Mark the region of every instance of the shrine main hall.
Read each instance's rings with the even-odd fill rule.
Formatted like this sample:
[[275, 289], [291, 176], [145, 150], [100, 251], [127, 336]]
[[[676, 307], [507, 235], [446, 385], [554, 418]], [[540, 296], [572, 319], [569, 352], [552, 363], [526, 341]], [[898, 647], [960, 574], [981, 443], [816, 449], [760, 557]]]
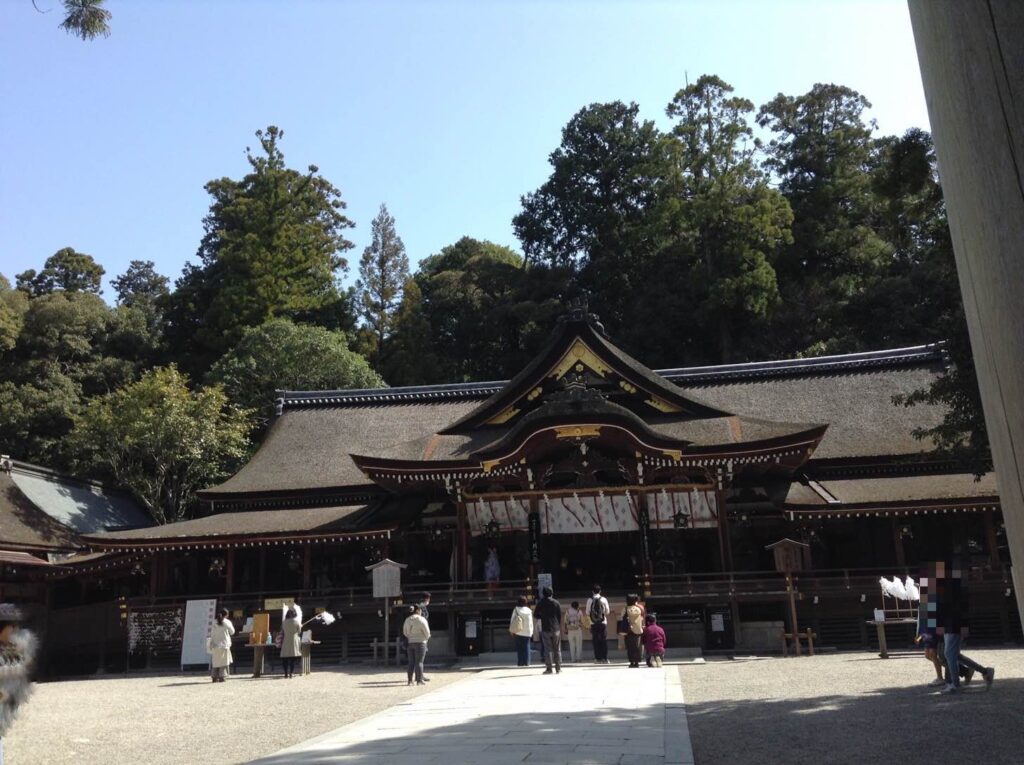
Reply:
[[[373, 599], [367, 567], [386, 557], [402, 563], [403, 596], [391, 605], [396, 617], [424, 591], [431, 591], [432, 653], [449, 655], [511, 650], [507, 617], [518, 595], [535, 596], [538, 582], [550, 582], [562, 604], [584, 599], [598, 582], [614, 605], [638, 592], [666, 628], [670, 645], [726, 650], [779, 648], [792, 589], [800, 626], [814, 629], [819, 645], [849, 648], [874, 646], [876, 631], [865, 624], [880, 603], [878, 577], [917, 576], [920, 563], [944, 556], [957, 541], [970, 556], [970, 586], [975, 594], [974, 641], [1010, 642], [1021, 638], [994, 475], [941, 458], [930, 441], [914, 435], [941, 422], [944, 412], [934, 405], [898, 406], [893, 399], [931, 384], [949, 365], [941, 345], [816, 358], [653, 371], [614, 345], [595, 316], [577, 306], [559, 321], [546, 347], [511, 381], [358, 390], [277, 392], [277, 413], [259, 450], [235, 476], [201, 493], [202, 517], [168, 525], [81, 535], [82, 552], [48, 575], [52, 635], [62, 610], [105, 605], [140, 614], [170, 613], [192, 598], [215, 597], [240, 617], [286, 598], [343, 615], [339, 623], [318, 632], [321, 660], [366, 658], [383, 627], [383, 601]], [[123, 649], [117, 627], [108, 627], [100, 660], [156, 661], [175, 652], [152, 636]], [[776, 543], [790, 545], [800, 556], [789, 576], [776, 566]], [[888, 643], [906, 640], [906, 625], [893, 625]]]

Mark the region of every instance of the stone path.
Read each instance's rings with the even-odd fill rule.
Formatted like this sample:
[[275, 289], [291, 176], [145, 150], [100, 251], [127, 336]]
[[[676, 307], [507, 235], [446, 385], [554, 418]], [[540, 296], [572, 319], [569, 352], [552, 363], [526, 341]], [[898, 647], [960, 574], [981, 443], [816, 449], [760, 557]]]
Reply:
[[678, 669], [675, 665], [659, 669], [591, 665], [565, 667], [560, 675], [545, 676], [538, 667], [485, 670], [454, 684], [389, 708], [385, 711], [256, 761], [262, 765], [293, 763], [386, 763], [393, 765], [431, 763], [451, 765], [526, 763], [599, 765], [692, 765], [693, 760]]

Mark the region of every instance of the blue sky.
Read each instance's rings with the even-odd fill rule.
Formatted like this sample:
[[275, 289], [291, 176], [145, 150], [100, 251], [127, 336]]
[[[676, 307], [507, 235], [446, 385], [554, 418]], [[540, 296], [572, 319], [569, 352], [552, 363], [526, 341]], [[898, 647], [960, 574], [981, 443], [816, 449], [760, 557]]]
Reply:
[[304, 0], [108, 0], [113, 36], [85, 43], [58, 30], [60, 0], [36, 0], [51, 13], [37, 14], [30, 0], [3, 0], [0, 9], [0, 272], [11, 278], [66, 245], [91, 254], [115, 277], [134, 259], [148, 259], [173, 280], [196, 251], [209, 198], [202, 187], [211, 178], [245, 174], [244, 148], [255, 143], [254, 130], [273, 123], [283, 128], [286, 161], [298, 169], [314, 162], [341, 191], [357, 227], [349, 236], [358, 246], [347, 254], [354, 267], [369, 238], [369, 225], [381, 202], [387, 203], [413, 263], [465, 235], [517, 246], [510, 224], [521, 195], [538, 187], [548, 176], [547, 155], [559, 144], [561, 128], [580, 107], [599, 100], [637, 101], [644, 116], [665, 125], [664, 106], [688, 79], [715, 72], [758, 106], [778, 93], [802, 94], [815, 82], [838, 82], [862, 91], [882, 134], [929, 126], [905, 1], [867, 2], [496, 2], [336, 2]]

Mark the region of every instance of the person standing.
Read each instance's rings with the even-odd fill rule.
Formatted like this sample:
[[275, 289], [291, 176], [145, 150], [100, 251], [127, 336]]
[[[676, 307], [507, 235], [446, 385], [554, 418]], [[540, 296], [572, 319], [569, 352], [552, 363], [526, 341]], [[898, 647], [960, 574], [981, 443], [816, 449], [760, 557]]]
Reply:
[[579, 609], [579, 601], [573, 601], [570, 607], [565, 612], [563, 622], [567, 636], [570, 655], [570, 662], [576, 663], [581, 660], [583, 637], [582, 623], [583, 615], [583, 611]]
[[935, 587], [935, 565], [931, 564], [928, 571], [921, 578], [921, 589], [918, 613], [917, 635], [914, 641], [923, 645], [925, 657], [932, 665], [936, 674], [936, 679], [928, 684], [933, 687], [945, 686], [947, 682], [944, 678], [945, 661], [942, 649], [939, 646], [935, 626], [929, 626], [928, 603], [935, 598], [934, 592], [929, 592], [929, 588], [934, 591]]
[[662, 667], [666, 644], [666, 636], [664, 630], [657, 623], [656, 615], [648, 614], [645, 618], [645, 625], [642, 640], [647, 659], [647, 667]]
[[285, 679], [291, 679], [294, 675], [295, 660], [301, 656], [301, 610], [298, 606], [292, 605], [285, 611], [282, 623], [282, 640], [280, 652]]
[[513, 636], [517, 653], [517, 667], [530, 666], [530, 643], [534, 632], [533, 614], [527, 604], [526, 596], [520, 596], [511, 616], [509, 630]]
[[14, 604], [4, 602], [0, 607], [0, 765], [3, 763], [3, 740], [19, 708], [27, 701], [32, 689], [30, 675], [35, 660], [37, 641], [32, 632], [20, 626], [24, 618], [20, 608]]
[[644, 629], [644, 610], [639, 604], [639, 596], [635, 594], [629, 594], [626, 600], [626, 606], [623, 613], [623, 623], [626, 648], [630, 668], [639, 668], [639, 663], [641, 659], [641, 641]]
[[986, 686], [990, 690], [994, 677], [994, 668], [984, 667], [961, 653], [962, 640], [968, 631], [968, 596], [963, 576], [962, 563], [955, 557], [952, 562], [947, 562], [944, 577], [936, 576], [938, 583], [938, 605], [939, 619], [942, 625], [944, 648], [947, 671], [946, 676], [947, 684], [939, 693], [954, 693], [959, 691], [960, 681], [960, 668], [964, 670], [965, 682], [969, 682], [975, 672], [980, 672], [985, 680]]
[[561, 673], [562, 608], [558, 600], [554, 599], [552, 589], [544, 586], [541, 593], [543, 597], [536, 607], [535, 615], [540, 623], [542, 645], [545, 649], [545, 669], [544, 674], [552, 674], [552, 663], [556, 673]]
[[230, 665], [233, 661], [231, 650], [231, 638], [235, 633], [235, 629], [232, 623], [228, 618], [228, 612], [227, 608], [221, 608], [218, 612], [214, 623], [211, 628], [210, 641], [212, 676], [212, 682], [224, 682]]
[[587, 601], [586, 610], [591, 622], [591, 632], [595, 662], [608, 664], [607, 632], [609, 605], [607, 600], [601, 593], [601, 585], [594, 585], [591, 598]]
[[[423, 592], [421, 596], [421, 601], [419, 604], [420, 610], [420, 614], [429, 626], [429, 605], [432, 597], [430, 592]], [[424, 643], [424, 663], [427, 650], [426, 642]], [[430, 682], [430, 677], [423, 676], [423, 682]]]
[[412, 607], [411, 612], [403, 624], [403, 634], [408, 642], [408, 651], [407, 684], [411, 686], [415, 675], [416, 685], [425, 685], [424, 673], [424, 663], [427, 647], [431, 634], [428, 622], [422, 615], [422, 607], [417, 604]]

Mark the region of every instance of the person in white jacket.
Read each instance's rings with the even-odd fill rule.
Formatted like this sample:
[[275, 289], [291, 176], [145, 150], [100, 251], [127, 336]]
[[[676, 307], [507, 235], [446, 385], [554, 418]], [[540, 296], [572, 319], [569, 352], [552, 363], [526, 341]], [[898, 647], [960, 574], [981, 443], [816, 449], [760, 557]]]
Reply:
[[533, 613], [527, 605], [527, 600], [525, 596], [520, 596], [510, 619], [509, 631], [513, 635], [516, 647], [518, 666], [529, 666], [530, 662], [531, 640], [534, 632]]
[[236, 633], [232, 623], [228, 618], [228, 610], [223, 608], [218, 612], [215, 622], [211, 627], [210, 640], [211, 665], [213, 682], [224, 682], [226, 677], [229, 665], [233, 662], [231, 651], [231, 637]]
[[423, 668], [427, 645], [431, 635], [429, 624], [422, 614], [420, 605], [414, 605], [403, 625], [403, 634], [408, 642], [408, 668], [407, 673], [408, 685], [412, 684], [415, 675], [416, 685], [424, 685]]

